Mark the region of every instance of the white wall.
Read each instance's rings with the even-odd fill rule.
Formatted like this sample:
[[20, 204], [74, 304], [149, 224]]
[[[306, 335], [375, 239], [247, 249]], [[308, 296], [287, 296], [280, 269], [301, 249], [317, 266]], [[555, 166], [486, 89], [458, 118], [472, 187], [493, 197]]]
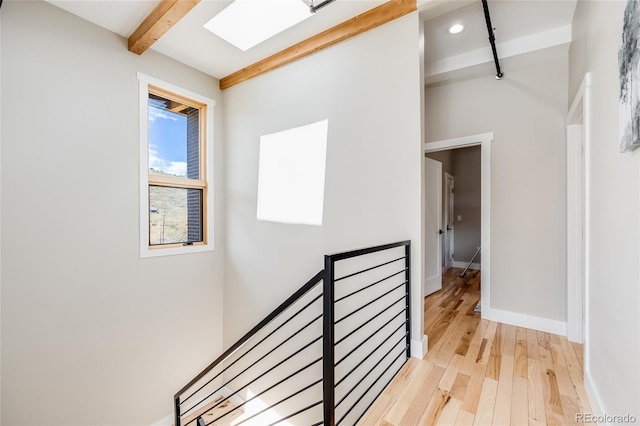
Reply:
[[[453, 150], [453, 174], [455, 178], [454, 207], [454, 260], [466, 264], [472, 259], [477, 249], [480, 245], [481, 237], [481, 152], [480, 146], [459, 149]], [[481, 252], [474, 259], [475, 264], [481, 264]], [[462, 220], [458, 222], [457, 215], [461, 216]]]
[[[0, 224], [2, 220], [2, 114], [1, 112], [2, 108], [2, 104], [0, 101]], [[0, 262], [0, 309], [2, 305], [2, 262]], [[0, 423], [2, 418], [2, 379], [0, 373]], [[0, 53], [0, 99], [2, 99], [2, 85], [1, 83], [2, 79], [2, 56]], [[2, 227], [0, 226], [0, 260], [2, 257]], [[2, 18], [0, 20], [0, 49], [2, 45]], [[0, 312], [0, 334], [2, 329], [2, 320], [1, 309]], [[0, 356], [2, 352], [2, 341], [0, 337]], [[3, 13], [0, 8], [0, 19]], [[1, 368], [1, 358], [0, 360], [0, 370]]]
[[[225, 345], [229, 345], [309, 279], [323, 268], [323, 254], [407, 239], [413, 242], [413, 283], [417, 293], [412, 294], [414, 313], [421, 318], [422, 302], [420, 295], [420, 224], [421, 192], [420, 100], [418, 15], [413, 13], [306, 58], [233, 87], [224, 92], [226, 144], [225, 152], [227, 197], [227, 255], [225, 265]], [[329, 119], [324, 213], [323, 226], [287, 225], [256, 220], [259, 142], [261, 135], [323, 120]], [[413, 323], [413, 338], [419, 341], [422, 336], [422, 319]]]
[[561, 56], [505, 69], [505, 80], [498, 81], [491, 74], [429, 86], [426, 90], [426, 121], [427, 141], [436, 141], [489, 132], [494, 132], [491, 163], [491, 308], [526, 315], [554, 325], [566, 322], [565, 219], [565, 123], [567, 99], [567, 72], [568, 60], [566, 54]]
[[[120, 425], [149, 424], [172, 413], [172, 395], [221, 351], [223, 241], [221, 208], [216, 212], [217, 252], [149, 259], [139, 259], [138, 138], [138, 71], [219, 100], [218, 81], [152, 51], [140, 56], [127, 52], [125, 39], [40, 1], [3, 2], [2, 11], [2, 259], [2, 424]], [[222, 205], [222, 155], [217, 156], [215, 198]], [[220, 101], [217, 106], [216, 149], [222, 144]]]
[[640, 303], [640, 150], [623, 154], [619, 152], [618, 103], [619, 92], [618, 59], [617, 54], [621, 36], [622, 15], [626, 2], [579, 1], [574, 17], [573, 41], [570, 53], [570, 101], [574, 97], [586, 71], [591, 73], [591, 162], [590, 221], [587, 225], [591, 234], [590, 256], [587, 260], [590, 276], [590, 283], [586, 309], [589, 320], [586, 331], [586, 385], [593, 390], [592, 407], [612, 415], [630, 413], [640, 418]]

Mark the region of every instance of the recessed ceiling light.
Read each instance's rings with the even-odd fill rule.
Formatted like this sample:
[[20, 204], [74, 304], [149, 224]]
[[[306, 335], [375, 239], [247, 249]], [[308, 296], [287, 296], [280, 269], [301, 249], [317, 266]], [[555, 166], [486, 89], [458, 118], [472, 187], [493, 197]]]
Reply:
[[205, 28], [243, 51], [245, 51], [308, 18], [313, 15], [305, 3], [299, 0], [236, 0], [228, 6], [204, 25]]
[[452, 34], [457, 34], [463, 31], [464, 30], [464, 26], [461, 24], [453, 24], [448, 30], [449, 33]]

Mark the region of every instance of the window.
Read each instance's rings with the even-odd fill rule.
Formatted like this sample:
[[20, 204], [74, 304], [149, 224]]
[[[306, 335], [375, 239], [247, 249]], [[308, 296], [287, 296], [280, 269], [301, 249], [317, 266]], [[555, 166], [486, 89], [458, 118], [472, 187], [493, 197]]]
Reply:
[[212, 207], [211, 179], [213, 118], [214, 101], [139, 73], [140, 87], [140, 219], [141, 257], [146, 257], [212, 250], [213, 246], [211, 227]]

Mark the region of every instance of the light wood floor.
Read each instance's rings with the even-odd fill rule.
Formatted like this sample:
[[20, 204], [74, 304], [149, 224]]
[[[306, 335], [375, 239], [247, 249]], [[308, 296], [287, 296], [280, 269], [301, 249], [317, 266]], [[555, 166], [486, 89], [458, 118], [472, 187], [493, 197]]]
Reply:
[[425, 298], [425, 332], [429, 337], [429, 352], [423, 361], [411, 358], [362, 419], [358, 425], [408, 426], [421, 425], [570, 425], [576, 424], [575, 414], [591, 412], [583, 384], [582, 346], [568, 342], [565, 337], [483, 320], [473, 310], [480, 297], [480, 273], [471, 270], [463, 280], [458, 277], [462, 270], [453, 268], [444, 277], [442, 290]]

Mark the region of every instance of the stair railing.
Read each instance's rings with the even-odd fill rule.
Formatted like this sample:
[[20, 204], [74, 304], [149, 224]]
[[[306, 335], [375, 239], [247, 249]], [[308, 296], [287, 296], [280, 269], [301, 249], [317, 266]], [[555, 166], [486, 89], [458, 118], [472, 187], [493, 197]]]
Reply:
[[325, 268], [316, 275], [175, 394], [175, 426], [252, 425], [325, 425], [356, 424], [410, 356], [410, 240], [325, 256]]

